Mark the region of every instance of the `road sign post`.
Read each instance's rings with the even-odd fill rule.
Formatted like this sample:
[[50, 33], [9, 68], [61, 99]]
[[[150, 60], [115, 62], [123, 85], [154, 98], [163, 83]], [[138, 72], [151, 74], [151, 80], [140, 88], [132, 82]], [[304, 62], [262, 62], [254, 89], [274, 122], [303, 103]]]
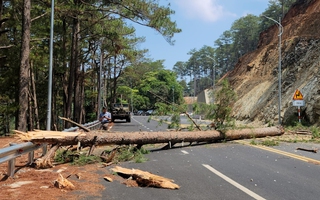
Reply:
[[303, 96], [301, 92], [297, 89], [294, 94], [293, 99], [293, 106], [297, 106], [298, 108], [298, 118], [300, 124], [301, 122], [301, 109], [299, 109], [303, 106], [305, 106], [305, 101], [303, 100]]

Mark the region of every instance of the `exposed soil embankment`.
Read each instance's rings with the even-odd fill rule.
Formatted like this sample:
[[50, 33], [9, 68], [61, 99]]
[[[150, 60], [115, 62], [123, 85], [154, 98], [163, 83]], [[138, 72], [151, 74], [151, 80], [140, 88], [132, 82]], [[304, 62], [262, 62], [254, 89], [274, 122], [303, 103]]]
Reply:
[[[293, 119], [298, 119], [297, 114], [297, 107], [292, 107], [292, 97], [297, 88], [303, 93], [306, 106], [302, 108], [302, 117], [309, 122], [316, 124], [320, 124], [320, 58], [320, 0], [301, 0], [292, 6], [281, 22], [283, 29], [283, 33], [281, 39], [281, 113], [282, 121], [285, 123]], [[240, 58], [235, 68], [229, 75], [229, 79], [231, 84], [234, 88], [238, 95], [238, 99], [234, 107], [234, 115], [238, 120], [251, 122], [256, 121], [264, 123], [277, 123], [278, 119], [278, 89], [279, 47], [279, 25], [275, 25], [260, 34], [260, 39], [258, 49]]]

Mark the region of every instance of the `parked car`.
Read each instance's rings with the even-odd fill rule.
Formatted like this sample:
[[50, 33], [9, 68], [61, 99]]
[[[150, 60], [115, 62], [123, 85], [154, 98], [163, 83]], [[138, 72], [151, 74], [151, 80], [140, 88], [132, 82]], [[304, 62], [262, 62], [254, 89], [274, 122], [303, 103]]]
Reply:
[[136, 115], [145, 116], [146, 114], [144, 110], [138, 110], [136, 114]]
[[155, 111], [151, 109], [146, 111], [146, 115], [152, 115], [154, 112]]

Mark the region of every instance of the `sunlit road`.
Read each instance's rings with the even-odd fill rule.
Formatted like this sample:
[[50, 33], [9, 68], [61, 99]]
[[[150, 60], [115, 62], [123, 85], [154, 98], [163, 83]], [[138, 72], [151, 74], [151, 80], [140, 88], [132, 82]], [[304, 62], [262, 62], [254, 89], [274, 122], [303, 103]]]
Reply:
[[[143, 163], [132, 163], [134, 162], [121, 163], [121, 167], [136, 168], [169, 178], [173, 179], [181, 188], [177, 190], [171, 190], [151, 188], [141, 188], [127, 187], [119, 182], [115, 181], [110, 183], [100, 179], [106, 188], [102, 193], [103, 199], [113, 199], [130, 200], [134, 199], [157, 200], [183, 200], [238, 199], [242, 200], [253, 199], [274, 199], [278, 200], [282, 199], [287, 200], [299, 199], [316, 200], [320, 199], [320, 166], [313, 163], [309, 163], [300, 159], [293, 158], [280, 153], [273, 152], [251, 146], [231, 142], [226, 143], [201, 145], [181, 148], [175, 148], [167, 150], [155, 150], [146, 156], [149, 160]], [[168, 124], [160, 124], [152, 119], [149, 123], [147, 117], [134, 116], [131, 123], [116, 123], [112, 131], [161, 131], [166, 130]], [[297, 144], [283, 144], [286, 147], [281, 146], [273, 148], [293, 152]], [[320, 160], [319, 154], [312, 154], [313, 159]], [[304, 156], [308, 156], [309, 151]]]
[[168, 127], [168, 123], [152, 120], [151, 120], [149, 116], [132, 116], [131, 119], [131, 123], [128, 123], [124, 120], [115, 120], [114, 125], [111, 130], [112, 132], [115, 131], [115, 132], [120, 131], [127, 132], [146, 131], [154, 132], [161, 131], [167, 131]]

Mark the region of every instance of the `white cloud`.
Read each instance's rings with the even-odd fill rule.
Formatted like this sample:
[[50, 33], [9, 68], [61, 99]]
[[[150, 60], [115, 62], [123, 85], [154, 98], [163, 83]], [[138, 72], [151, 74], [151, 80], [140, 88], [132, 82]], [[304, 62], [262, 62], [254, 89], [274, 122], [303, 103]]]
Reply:
[[223, 6], [217, 4], [215, 0], [175, 0], [176, 4], [183, 10], [184, 14], [191, 18], [197, 18], [202, 20], [211, 22], [216, 21], [221, 18], [225, 15], [230, 15], [230, 13], [226, 12], [223, 7]]

